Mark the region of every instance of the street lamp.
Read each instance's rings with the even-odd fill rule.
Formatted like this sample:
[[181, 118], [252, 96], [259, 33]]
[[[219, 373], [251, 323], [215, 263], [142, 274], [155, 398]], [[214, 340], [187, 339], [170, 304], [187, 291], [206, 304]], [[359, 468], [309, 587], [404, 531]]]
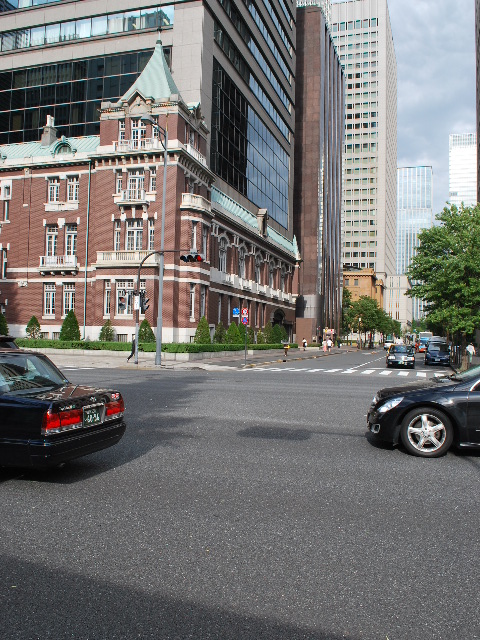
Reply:
[[[141, 116], [140, 120], [149, 123], [163, 136], [159, 138], [164, 150], [163, 184], [162, 199], [161, 228], [159, 275], [159, 286], [158, 297], [157, 320], [156, 345], [155, 365], [161, 365], [162, 332], [163, 324], [163, 318], [162, 314], [163, 306], [163, 289], [164, 267], [165, 212], [166, 198], [167, 157], [168, 139], [168, 129], [160, 127], [151, 115], [146, 114]], [[140, 310], [137, 304], [136, 314], [135, 337], [135, 364], [138, 364], [138, 346], [139, 324], [139, 316]], [[140, 277], [138, 277], [137, 286], [137, 296], [140, 296]]]

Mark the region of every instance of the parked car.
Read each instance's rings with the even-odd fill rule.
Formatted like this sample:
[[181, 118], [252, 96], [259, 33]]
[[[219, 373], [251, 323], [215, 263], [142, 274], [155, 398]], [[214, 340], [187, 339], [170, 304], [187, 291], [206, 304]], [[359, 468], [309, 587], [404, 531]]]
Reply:
[[415, 368], [415, 351], [413, 346], [400, 344], [394, 345], [390, 347], [386, 357], [386, 367], [397, 366]]
[[14, 337], [8, 336], [0, 336], [0, 349], [5, 349], [9, 348], [12, 349], [16, 349], [20, 348], [16, 345]]
[[55, 466], [78, 457], [86, 455], [116, 444], [123, 436], [126, 426], [124, 420], [124, 400], [118, 391], [107, 389], [99, 389], [71, 384], [46, 356], [18, 349], [0, 349], [0, 466], [43, 468]]
[[450, 348], [447, 342], [438, 342], [430, 340], [427, 346], [425, 353], [425, 365], [433, 365], [437, 364], [439, 365], [450, 366]]
[[480, 447], [480, 365], [467, 371], [392, 388], [383, 389], [376, 394], [368, 410], [367, 421], [368, 430], [378, 439], [395, 445], [401, 442], [410, 454], [425, 457], [437, 457], [447, 452], [452, 444], [458, 447]]

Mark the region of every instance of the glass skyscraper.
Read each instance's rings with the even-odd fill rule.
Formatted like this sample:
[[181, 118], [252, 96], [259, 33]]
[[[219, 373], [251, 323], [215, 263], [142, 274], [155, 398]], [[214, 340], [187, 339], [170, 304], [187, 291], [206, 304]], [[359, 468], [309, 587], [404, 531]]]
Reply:
[[477, 144], [476, 133], [466, 133], [462, 134], [450, 134], [449, 139], [449, 200], [451, 204], [460, 207], [462, 203], [466, 206], [476, 205], [477, 199]]
[[[434, 218], [432, 205], [433, 191], [433, 175], [431, 166], [417, 166], [397, 168], [397, 257], [396, 266], [398, 275], [404, 275], [407, 270], [419, 244], [418, 235], [421, 230], [429, 228], [434, 224]], [[412, 313], [414, 320], [424, 316], [422, 300], [412, 299], [413, 305]]]

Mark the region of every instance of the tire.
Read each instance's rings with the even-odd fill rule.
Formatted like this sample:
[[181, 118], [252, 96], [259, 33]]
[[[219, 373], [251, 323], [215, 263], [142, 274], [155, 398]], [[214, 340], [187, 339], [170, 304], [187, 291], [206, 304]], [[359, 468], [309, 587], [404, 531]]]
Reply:
[[451, 421], [442, 411], [429, 407], [418, 407], [408, 413], [402, 422], [400, 433], [402, 442], [408, 452], [414, 455], [422, 457], [431, 458], [442, 456], [448, 451], [453, 441], [453, 427]]

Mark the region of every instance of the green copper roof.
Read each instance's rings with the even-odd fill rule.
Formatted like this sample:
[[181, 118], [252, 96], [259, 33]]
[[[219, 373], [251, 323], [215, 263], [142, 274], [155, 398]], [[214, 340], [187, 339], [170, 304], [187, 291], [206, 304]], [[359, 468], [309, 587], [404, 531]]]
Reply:
[[[239, 204], [234, 200], [216, 188], [212, 186], [211, 197], [212, 203], [216, 203], [233, 216], [238, 218], [251, 227], [258, 230], [258, 222], [256, 216]], [[295, 235], [292, 242], [270, 227], [267, 227], [267, 238], [293, 255], [297, 260], [299, 257], [298, 247]]]
[[95, 152], [99, 144], [99, 136], [85, 136], [87, 137], [69, 138], [63, 137], [58, 139], [49, 146], [43, 146], [38, 142], [17, 143], [6, 145], [0, 147], [0, 160], [29, 160], [35, 158], [55, 158], [60, 160], [67, 159], [71, 157], [70, 153], [62, 154], [62, 147], [69, 147], [72, 154], [86, 154]]
[[149, 61], [140, 75], [134, 83], [121, 99], [121, 101], [128, 101], [137, 91], [145, 99], [149, 98], [155, 101], [159, 101], [168, 99], [173, 95], [178, 95], [179, 93], [165, 59], [163, 52], [162, 44], [160, 39], [158, 39], [153, 53]]

